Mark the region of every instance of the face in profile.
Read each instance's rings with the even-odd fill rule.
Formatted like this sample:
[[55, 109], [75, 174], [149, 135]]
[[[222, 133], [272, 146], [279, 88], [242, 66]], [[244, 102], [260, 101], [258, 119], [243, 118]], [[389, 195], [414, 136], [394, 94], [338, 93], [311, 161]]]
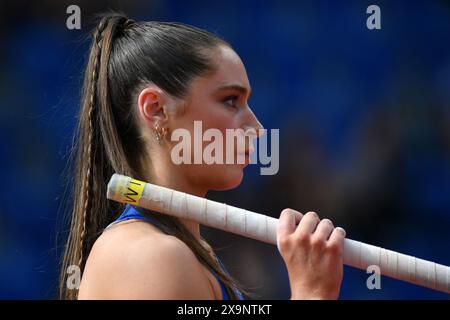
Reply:
[[[239, 185], [243, 177], [243, 169], [248, 165], [249, 155], [252, 151], [251, 141], [256, 135], [245, 137], [237, 132], [236, 137], [227, 135], [227, 129], [257, 133], [262, 127], [249, 106], [248, 101], [251, 94], [251, 88], [244, 65], [234, 50], [226, 46], [220, 46], [213, 50], [211, 56], [212, 62], [216, 68], [214, 72], [195, 78], [192, 82], [185, 100], [184, 113], [174, 118], [170, 125], [171, 129], [183, 128], [189, 131], [193, 141], [195, 132], [194, 122], [201, 121], [202, 133], [214, 128], [223, 138], [222, 161], [218, 163], [206, 164], [203, 158], [201, 164], [194, 164], [193, 158], [190, 164], [180, 164], [178, 168], [190, 183], [203, 186], [208, 190], [223, 190], [233, 188]], [[202, 152], [210, 145], [214, 138], [208, 141], [203, 141], [201, 150], [194, 148], [194, 140], [191, 145], [191, 157], [194, 158], [195, 153]], [[226, 160], [234, 159], [233, 164]]]

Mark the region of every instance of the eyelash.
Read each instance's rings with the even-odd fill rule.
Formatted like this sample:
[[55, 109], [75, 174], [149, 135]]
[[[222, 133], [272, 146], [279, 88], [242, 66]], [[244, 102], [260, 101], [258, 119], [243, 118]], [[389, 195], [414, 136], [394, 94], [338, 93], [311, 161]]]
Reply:
[[238, 98], [238, 96], [236, 95], [230, 95], [223, 99], [223, 103], [230, 107], [236, 108], [238, 107], [234, 104], [231, 105], [227, 103], [226, 102], [230, 100], [237, 100]]

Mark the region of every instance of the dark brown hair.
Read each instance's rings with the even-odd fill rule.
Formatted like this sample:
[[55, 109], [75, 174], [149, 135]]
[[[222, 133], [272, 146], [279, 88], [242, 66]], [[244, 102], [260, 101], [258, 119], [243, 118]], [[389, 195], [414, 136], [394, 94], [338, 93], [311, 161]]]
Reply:
[[[140, 88], [151, 82], [172, 96], [183, 99], [188, 92], [190, 83], [196, 77], [206, 74], [214, 69], [207, 52], [221, 45], [231, 46], [216, 35], [195, 27], [176, 22], [135, 22], [122, 13], [109, 13], [102, 16], [94, 32], [85, 74], [81, 106], [72, 152], [75, 156], [75, 166], [73, 174], [72, 211], [69, 235], [61, 268], [60, 289], [60, 298], [73, 299], [77, 297], [77, 290], [69, 290], [66, 285], [66, 270], [71, 265], [77, 265], [83, 272], [87, 257], [95, 241], [107, 225], [112, 222], [123, 209], [122, 205], [106, 199], [106, 185], [113, 173], [120, 173], [144, 181], [148, 177], [144, 174], [143, 159], [151, 159], [151, 155], [144, 154], [147, 150], [138, 128], [133, 102]], [[223, 270], [220, 264], [177, 218], [155, 213], [151, 213], [158, 223], [189, 246], [201, 263], [213, 271], [225, 285], [228, 293], [233, 300], [238, 296], [233, 288], [238, 288], [245, 292], [233, 278]]]

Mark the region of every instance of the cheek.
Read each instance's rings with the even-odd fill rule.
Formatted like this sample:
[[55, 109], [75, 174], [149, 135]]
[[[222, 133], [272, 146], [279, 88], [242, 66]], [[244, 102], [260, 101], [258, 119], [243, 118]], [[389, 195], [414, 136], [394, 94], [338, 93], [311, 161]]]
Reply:
[[[193, 107], [192, 113], [190, 117], [191, 124], [192, 128], [194, 121], [201, 121], [202, 129], [202, 134], [204, 134], [206, 130], [211, 129], [216, 129], [220, 131], [222, 135], [223, 151], [224, 156], [228, 153], [234, 153], [234, 150], [227, 150], [225, 146], [226, 146], [226, 129], [235, 129], [239, 128], [239, 119], [237, 114], [225, 106], [220, 105], [220, 103], [208, 102], [210, 103], [198, 104], [197, 107]], [[203, 149], [211, 142], [203, 141]]]
[[227, 110], [218, 110], [214, 112], [205, 112], [205, 114], [200, 121], [202, 121], [204, 130], [211, 128], [218, 129], [224, 134], [226, 133], [226, 129], [230, 129], [235, 128], [236, 124], [236, 120], [232, 113]]
[[190, 113], [189, 117], [191, 122], [196, 121], [201, 121], [204, 129], [205, 130], [212, 128], [218, 129], [225, 134], [225, 129], [230, 128], [235, 128], [237, 123], [237, 118], [235, 114], [229, 109], [224, 105], [219, 102], [215, 101], [211, 99], [200, 99], [193, 102], [190, 107], [188, 112]]

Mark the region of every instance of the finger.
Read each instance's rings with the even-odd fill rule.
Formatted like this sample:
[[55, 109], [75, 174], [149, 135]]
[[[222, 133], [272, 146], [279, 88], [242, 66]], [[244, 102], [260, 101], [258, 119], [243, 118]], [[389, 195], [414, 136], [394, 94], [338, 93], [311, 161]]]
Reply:
[[328, 240], [330, 236], [334, 229], [334, 226], [330, 219], [324, 219], [319, 222], [319, 223], [313, 235], [313, 237], [314, 237], [321, 240]]
[[287, 236], [291, 234], [295, 231], [296, 225], [296, 220], [295, 215], [291, 209], [284, 209], [281, 213], [277, 225], [277, 234], [278, 238]]
[[318, 216], [315, 212], [308, 212], [308, 213], [304, 215], [299, 224], [295, 232], [299, 234], [307, 235], [311, 235], [315, 230], [320, 220]]
[[298, 211], [291, 209], [290, 210], [291, 214], [295, 217], [295, 224], [296, 228], [297, 226], [300, 222], [304, 215]]
[[346, 235], [346, 233], [344, 229], [340, 227], [336, 227], [331, 234], [328, 241], [330, 245], [340, 245], [343, 241]]

